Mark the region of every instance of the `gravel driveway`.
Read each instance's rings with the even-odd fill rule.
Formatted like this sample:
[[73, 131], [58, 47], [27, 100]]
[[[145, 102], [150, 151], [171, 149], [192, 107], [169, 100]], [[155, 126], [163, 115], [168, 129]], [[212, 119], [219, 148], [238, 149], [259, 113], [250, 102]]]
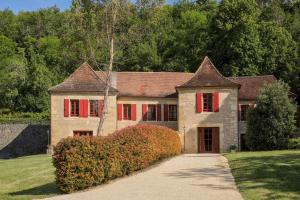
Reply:
[[219, 200], [243, 200], [235, 185], [233, 177], [227, 165], [227, 160], [222, 156], [218, 154], [184, 154], [171, 159], [143, 172], [127, 177], [116, 180], [110, 183], [92, 189], [88, 191], [81, 192], [49, 198], [53, 200], [63, 200], [67, 199], [76, 200], [145, 200]]

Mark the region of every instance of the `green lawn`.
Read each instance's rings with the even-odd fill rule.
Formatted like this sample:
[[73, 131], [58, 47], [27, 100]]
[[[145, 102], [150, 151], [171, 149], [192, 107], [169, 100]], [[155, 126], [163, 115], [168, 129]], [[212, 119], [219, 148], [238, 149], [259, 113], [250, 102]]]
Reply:
[[51, 160], [51, 156], [45, 155], [37, 155], [33, 156], [21, 157], [20, 158], [5, 160], [0, 159], [0, 200], [24, 200], [38, 198], [42, 198], [51, 196], [55, 195], [59, 193], [59, 191], [56, 187], [54, 181], [54, 168]]
[[300, 150], [289, 151], [285, 150], [283, 151], [250, 152], [233, 153], [224, 155], [227, 157], [234, 176], [239, 189], [246, 200], [258, 200], [265, 199], [284, 200], [282, 199], [296, 200], [300, 200]]

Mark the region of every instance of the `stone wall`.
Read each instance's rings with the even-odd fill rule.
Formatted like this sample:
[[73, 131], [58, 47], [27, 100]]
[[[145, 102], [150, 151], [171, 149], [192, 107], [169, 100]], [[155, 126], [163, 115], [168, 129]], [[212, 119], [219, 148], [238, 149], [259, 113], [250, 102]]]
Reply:
[[[104, 99], [103, 94], [92, 94], [82, 93], [74, 94], [70, 93], [70, 94], [64, 93], [66, 94], [52, 94], [51, 97], [51, 145], [56, 145], [61, 139], [69, 136], [73, 136], [73, 131], [92, 131], [94, 136], [95, 134], [96, 136], [100, 118], [98, 117], [90, 117], [85, 118], [77, 117], [64, 117], [64, 99], [80, 99], [99, 100]], [[117, 122], [116, 95], [110, 95], [108, 99], [109, 103], [108, 109], [108, 113], [104, 122], [103, 127], [103, 131], [102, 135], [107, 135], [113, 132], [117, 129]]]
[[170, 104], [177, 105], [177, 98], [151, 98], [127, 97], [119, 97], [117, 101], [118, 104], [136, 104], [136, 121], [129, 120], [125, 120], [117, 121], [117, 129], [121, 129], [126, 127], [129, 126], [139, 124], [150, 124], [164, 126], [177, 130], [178, 129], [178, 125], [177, 121], [164, 121], [164, 112], [163, 107], [162, 105], [161, 116], [161, 121], [143, 121], [142, 116], [142, 104], [162, 104], [160, 105], [166, 104]]
[[[238, 98], [238, 88], [198, 88], [196, 89], [180, 89], [178, 102], [179, 106], [179, 111], [178, 128], [179, 132], [184, 133], [184, 136], [183, 136], [185, 143], [183, 147], [186, 153], [197, 153], [199, 144], [197, 139], [198, 135], [197, 128], [200, 127], [219, 127], [220, 133], [220, 151], [224, 152], [229, 150], [230, 145], [234, 144], [237, 145], [238, 143], [238, 112], [237, 108]], [[219, 92], [219, 112], [207, 112], [197, 113], [195, 112], [196, 100], [196, 92], [208, 93]]]
[[0, 158], [6, 158], [22, 156], [46, 153], [47, 149], [48, 141], [49, 135], [48, 137], [50, 126], [46, 124], [0, 124]]

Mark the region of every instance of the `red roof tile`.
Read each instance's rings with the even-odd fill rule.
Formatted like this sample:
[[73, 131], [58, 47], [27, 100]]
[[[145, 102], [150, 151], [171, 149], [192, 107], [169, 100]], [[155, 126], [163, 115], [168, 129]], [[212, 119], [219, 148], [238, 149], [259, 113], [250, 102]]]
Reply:
[[272, 75], [264, 75], [260, 76], [255, 76], [235, 77], [230, 77], [229, 79], [241, 85], [241, 86], [239, 90], [239, 99], [242, 100], [254, 100], [257, 96], [261, 88], [263, 88], [264, 85], [276, 82], [278, 80]]
[[[258, 94], [260, 89], [267, 83], [272, 83], [276, 81], [276, 78], [272, 75], [248, 77], [229, 77], [229, 78], [222, 76], [207, 57], [206, 57], [195, 74], [191, 73], [175, 72], [112, 72], [112, 87], [109, 91], [119, 92], [117, 96], [149, 97], [177, 97], [176, 88], [193, 87], [204, 86], [202, 87], [219, 86], [225, 86], [236, 87], [241, 86], [239, 90], [239, 99], [244, 100], [254, 100]], [[86, 63], [84, 63], [68, 78], [63, 82], [49, 89], [49, 93], [56, 92], [103, 92], [105, 88], [105, 78], [106, 80], [105, 72], [95, 71]]]
[[135, 96], [158, 97], [177, 97], [176, 93], [175, 86], [178, 86], [190, 79], [193, 75], [193, 73], [171, 72], [117, 72], [117, 87], [120, 96]]
[[[55, 86], [50, 88], [49, 91], [50, 93], [55, 92], [101, 92], [105, 91], [105, 81], [101, 80], [99, 77], [91, 67], [88, 63], [83, 63], [80, 67], [63, 82]], [[116, 92], [117, 90], [111, 87], [110, 91], [114, 91]]]
[[201, 87], [212, 87], [216, 86], [235, 87], [239, 87], [240, 85], [223, 76], [215, 67], [208, 57], [206, 56], [198, 69], [192, 78], [177, 88]]

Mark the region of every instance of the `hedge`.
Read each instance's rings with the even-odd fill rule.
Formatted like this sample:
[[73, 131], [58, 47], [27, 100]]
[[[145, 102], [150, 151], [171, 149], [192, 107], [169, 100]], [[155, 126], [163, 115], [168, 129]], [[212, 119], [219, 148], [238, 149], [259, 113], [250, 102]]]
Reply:
[[293, 138], [289, 139], [288, 144], [288, 149], [300, 149], [300, 137], [298, 138]]
[[61, 191], [68, 193], [104, 183], [112, 179], [126, 175], [138, 170], [143, 169], [156, 162], [165, 158], [180, 154], [181, 150], [181, 145], [178, 133], [166, 127], [150, 125], [138, 125], [125, 128], [105, 137], [78, 137], [62, 139], [54, 148], [53, 163], [56, 168], [55, 172], [57, 185]]

